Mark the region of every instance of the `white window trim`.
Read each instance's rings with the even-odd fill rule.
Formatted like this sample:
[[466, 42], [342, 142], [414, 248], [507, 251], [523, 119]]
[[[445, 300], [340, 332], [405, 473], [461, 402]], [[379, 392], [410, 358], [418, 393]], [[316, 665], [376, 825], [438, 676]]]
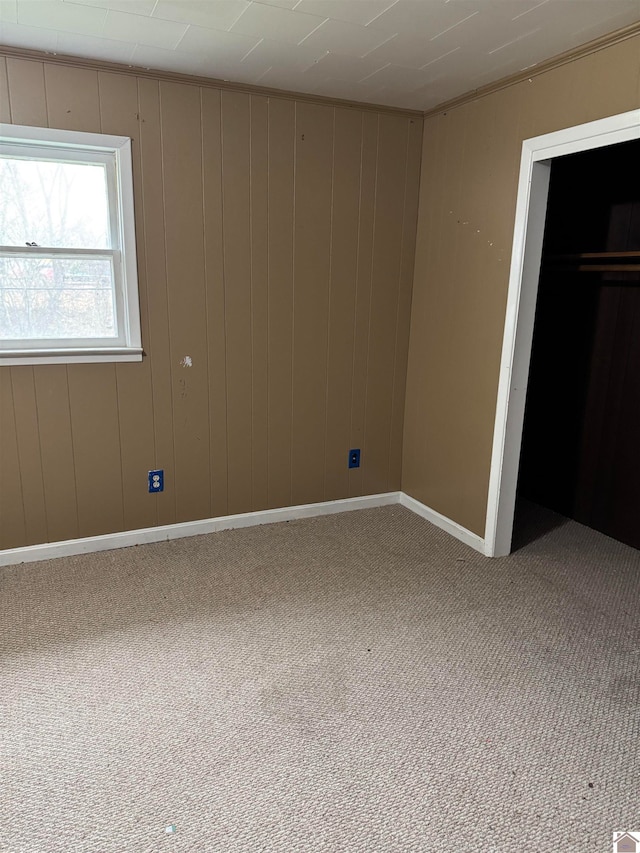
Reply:
[[[115, 163], [115, 170], [108, 169], [109, 214], [111, 218], [112, 250], [93, 250], [53, 249], [45, 247], [34, 247], [28, 254], [71, 256], [81, 254], [93, 257], [103, 254], [113, 259], [119, 322], [121, 326], [119, 339], [112, 341], [105, 339], [79, 339], [17, 343], [0, 341], [0, 365], [15, 365], [69, 363], [121, 362], [141, 361], [143, 352], [141, 338], [136, 251], [131, 143], [130, 137], [7, 124], [0, 123], [0, 143], [17, 146], [25, 144], [32, 148], [36, 158], [38, 150], [68, 150], [64, 158], [81, 160], [85, 156], [96, 162], [108, 160]], [[22, 249], [1, 246], [2, 254], [25, 253]]]

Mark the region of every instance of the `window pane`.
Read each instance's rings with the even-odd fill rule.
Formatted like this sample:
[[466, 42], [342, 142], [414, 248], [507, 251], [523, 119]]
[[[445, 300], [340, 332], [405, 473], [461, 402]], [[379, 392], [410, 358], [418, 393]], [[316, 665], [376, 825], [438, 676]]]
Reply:
[[105, 338], [118, 336], [111, 259], [74, 259], [5, 257], [0, 259], [0, 339], [26, 339]]
[[38, 246], [93, 249], [110, 248], [106, 167], [99, 164], [64, 163], [42, 160], [29, 160], [0, 156], [0, 245], [19, 246], [35, 242]]

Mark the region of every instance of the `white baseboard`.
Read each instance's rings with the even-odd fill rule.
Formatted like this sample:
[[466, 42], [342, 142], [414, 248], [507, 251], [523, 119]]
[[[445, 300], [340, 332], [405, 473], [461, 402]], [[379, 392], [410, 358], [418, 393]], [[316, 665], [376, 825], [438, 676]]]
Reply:
[[452, 520], [425, 505], [401, 491], [400, 496], [400, 504], [471, 547], [482, 554], [486, 556], [485, 544], [485, 540]]
[[346, 499], [294, 506], [193, 521], [95, 536], [22, 547], [0, 551], [0, 566], [10, 565], [94, 552], [206, 534], [219, 531], [281, 522], [285, 521], [395, 504], [401, 499], [399, 491]]
[[212, 533], [223, 530], [241, 528], [396, 504], [402, 505], [478, 551], [485, 554], [485, 544], [482, 538], [402, 492], [390, 492], [346, 499], [294, 506], [180, 523], [22, 547], [0, 551], [0, 566], [4, 566], [132, 546]]

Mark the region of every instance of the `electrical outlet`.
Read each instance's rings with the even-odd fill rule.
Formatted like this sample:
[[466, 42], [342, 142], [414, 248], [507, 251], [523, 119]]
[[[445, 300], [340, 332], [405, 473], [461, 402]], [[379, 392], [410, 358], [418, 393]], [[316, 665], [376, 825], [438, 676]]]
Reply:
[[351, 449], [349, 452], [348, 461], [348, 465], [349, 469], [354, 468], [360, 468], [360, 449]]
[[148, 471], [148, 489], [149, 493], [163, 492], [164, 487], [164, 473], [163, 469]]

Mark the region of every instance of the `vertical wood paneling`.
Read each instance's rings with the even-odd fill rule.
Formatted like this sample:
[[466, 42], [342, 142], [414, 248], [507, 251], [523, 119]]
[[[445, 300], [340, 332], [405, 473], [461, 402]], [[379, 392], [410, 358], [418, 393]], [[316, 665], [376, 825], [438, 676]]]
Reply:
[[246, 511], [252, 504], [252, 360], [251, 331], [251, 245], [250, 222], [250, 110], [249, 96], [241, 93], [222, 92], [223, 203], [224, 233], [225, 304], [227, 355], [227, 419], [234, 426], [227, 435], [228, 461], [228, 510], [231, 514]]
[[[367, 379], [373, 250], [374, 218], [376, 195], [379, 115], [365, 113], [362, 118], [359, 209], [357, 253], [356, 308], [354, 327], [354, 348], [352, 372], [352, 386], [349, 448], [359, 448], [363, 451], [362, 466], [367, 464], [364, 436]], [[363, 467], [355, 469], [348, 469], [349, 485], [349, 497], [365, 494], [363, 479]]]
[[46, 126], [47, 120], [47, 110], [44, 73], [44, 66], [42, 62], [23, 60], [10, 56], [6, 61], [7, 69], [7, 77], [10, 94], [11, 106], [11, 121], [16, 124], [25, 125]]
[[[452, 415], [452, 409], [463, 399], [458, 389], [448, 384], [447, 373], [441, 369], [442, 361], [449, 363], [458, 361], [462, 355], [451, 343], [456, 330], [457, 307], [462, 297], [460, 267], [461, 261], [459, 247], [471, 235], [474, 225], [467, 217], [465, 208], [467, 195], [460, 168], [465, 148], [465, 133], [460, 117], [454, 112], [442, 116], [438, 128], [438, 161], [433, 163], [431, 194], [425, 187], [426, 199], [438, 199], [432, 222], [433, 234], [430, 251], [426, 260], [428, 270], [434, 265], [446, 272], [449, 287], [442, 289], [434, 279], [429, 282], [433, 290], [420, 307], [427, 329], [424, 344], [430, 351], [419, 382], [437, 391], [443, 403], [432, 411], [426, 396], [422, 394], [424, 415], [426, 419], [418, 433], [418, 440], [423, 448], [430, 448], [441, 430], [443, 422], [451, 422], [450, 429], [436, 454], [429, 454], [429, 482], [439, 483], [453, 456], [459, 453], [458, 439], [468, 422]], [[447, 501], [460, 495], [460, 485], [446, 489]], [[442, 350], [442, 360], [436, 360], [432, 354]]]
[[[407, 282], [413, 228], [409, 186], [417, 184], [417, 162], [405, 168], [408, 119], [148, 79], [12, 58], [0, 58], [0, 106], [7, 121], [127, 135], [132, 138], [141, 315], [144, 355], [143, 363], [23, 367], [2, 370], [2, 527], [0, 547], [5, 547], [359, 494], [371, 490], [373, 481], [388, 483], [398, 463], [403, 388], [403, 336], [410, 293]], [[148, 496], [145, 472], [153, 466], [165, 469], [165, 493]], [[363, 448], [363, 468], [347, 470], [347, 449]]]
[[[479, 223], [471, 220], [468, 213], [468, 190], [461, 167], [464, 158], [466, 139], [465, 116], [454, 111], [442, 117], [441, 140], [445, 163], [440, 162], [438, 184], [441, 202], [435, 221], [435, 244], [433, 257], [449, 284], [447, 288], [438, 287], [438, 281], [432, 282], [437, 302], [431, 305], [428, 318], [430, 355], [426, 366], [428, 387], [433, 388], [442, 401], [439, 407], [427, 409], [428, 420], [422, 435], [423, 446], [430, 448], [443, 435], [438, 454], [430, 454], [429, 480], [432, 484], [442, 482], [449, 467], [464, 454], [470, 455], [472, 442], [468, 435], [470, 421], [466, 416], [465, 393], [474, 380], [472, 375], [479, 362], [475, 358], [471, 367], [461, 378], [464, 390], [450, 383], [447, 371], [442, 370], [442, 363], [450, 364], [454, 371], [472, 348], [464, 344], [462, 348], [458, 345], [459, 324], [463, 316], [465, 295], [468, 280], [465, 276], [463, 247], [474, 240]], [[445, 485], [443, 515], [456, 503], [460, 505], [468, 500], [469, 486], [467, 482]]]
[[[155, 455], [153, 468], [162, 468], [165, 473], [165, 491], [154, 496], [159, 525], [174, 523], [176, 518], [172, 385], [166, 262], [164, 200], [159, 84], [155, 81], [141, 78], [138, 83], [140, 121], [141, 187], [143, 202], [142, 236], [144, 241], [144, 276], [147, 287], [148, 335], [143, 344], [150, 365], [152, 393]], [[137, 234], [139, 244], [141, 235]]]
[[[175, 467], [176, 521], [207, 517], [210, 512], [208, 355], [207, 351], [202, 194], [202, 145], [200, 99], [198, 87], [162, 82], [160, 86], [166, 251], [170, 324]], [[185, 366], [187, 357], [191, 359], [192, 366]]]
[[5, 548], [20, 547], [28, 541], [26, 532], [22, 485], [14, 413], [14, 403], [10, 369], [0, 369], [0, 547]]
[[269, 250], [268, 265], [268, 499], [269, 508], [291, 505], [291, 449], [293, 297], [294, 174], [295, 116], [295, 104], [291, 101], [271, 99], [269, 106], [268, 150], [269, 164], [269, 194], [268, 227]]
[[[434, 199], [438, 193], [438, 182], [442, 176], [433, 169], [433, 164], [439, 161], [444, 143], [441, 117], [436, 117], [424, 125], [420, 182], [419, 221], [424, 224], [417, 235], [414, 268], [414, 281], [426, 282], [428, 269], [434, 250], [434, 236], [437, 207]], [[411, 447], [413, 456], [417, 455], [422, 457], [427, 405], [426, 395], [420, 392], [420, 387], [424, 380], [424, 366], [422, 362], [411, 358], [410, 348], [407, 369], [405, 411], [403, 434], [403, 458], [402, 489], [413, 495], [416, 485], [413, 481], [414, 468], [406, 463], [407, 459], [406, 448]], [[410, 340], [415, 336], [415, 329], [419, 329], [421, 334], [426, 334], [429, 316], [429, 288], [426, 284], [420, 287], [414, 286], [412, 293]], [[421, 481], [426, 479], [424, 470], [420, 470]]]
[[[521, 139], [554, 131], [567, 125], [566, 120], [566, 107], [563, 100], [555, 97], [556, 82], [547, 73], [531, 78], [531, 82], [525, 81], [517, 86], [522, 103], [522, 107], [517, 122], [519, 126]], [[563, 83], [566, 98], [573, 103], [574, 110], [580, 98], [579, 92], [581, 88], [575, 74], [576, 70], [575, 65], [569, 64], [566, 68]], [[494, 104], [490, 102], [486, 106], [491, 110]], [[582, 122], [581, 117], [576, 123]]]
[[[115, 365], [119, 427], [120, 433], [124, 523], [127, 529], [149, 527], [158, 523], [157, 495], [148, 495], [147, 472], [156, 466], [153, 421], [153, 406], [149, 357], [145, 356], [141, 363]], [[127, 136], [132, 139], [132, 150], [136, 221], [138, 280], [141, 321], [142, 343], [144, 348], [149, 338], [144, 233], [143, 202], [142, 193], [137, 82], [134, 77], [108, 73], [99, 73], [99, 86], [102, 132]]]
[[41, 365], [34, 369], [34, 376], [37, 402], [42, 471], [47, 512], [48, 537], [51, 542], [79, 537], [75, 462], [69, 398], [68, 374], [65, 365]]
[[[494, 306], [493, 292], [502, 269], [490, 271], [489, 267], [494, 263], [496, 241], [491, 222], [491, 214], [486, 212], [486, 198], [491, 185], [490, 165], [494, 159], [491, 129], [496, 124], [496, 115], [478, 102], [467, 117], [464, 132], [452, 123], [451, 132], [465, 141], [459, 161], [462, 174], [476, 173], [477, 179], [472, 188], [465, 185], [460, 187], [457, 205], [464, 227], [459, 229], [456, 244], [456, 286], [452, 289], [460, 295], [457, 300], [451, 300], [450, 312], [452, 319], [448, 327], [451, 352], [451, 364], [458, 366], [460, 354], [469, 351], [484, 352], [489, 345], [493, 318], [487, 311], [488, 306]], [[487, 459], [486, 451], [492, 440], [492, 429], [478, 431], [477, 424], [464, 416], [469, 407], [475, 408], [487, 392], [485, 373], [480, 368], [481, 360], [476, 357], [457, 388], [458, 393], [449, 397], [448, 416], [455, 421], [455, 426], [450, 432], [447, 454], [448, 459], [458, 453], [458, 458], [463, 459], [469, 475], [468, 483], [477, 482]], [[480, 496], [474, 494], [473, 489], [468, 486], [458, 494], [460, 503], [467, 515]], [[461, 310], [459, 303], [462, 293], [472, 310]], [[479, 283], [487, 280], [492, 283], [480, 288]], [[469, 251], [462, 252], [457, 248], [464, 244]], [[465, 286], [466, 282], [476, 282], [476, 287]]]
[[11, 120], [8, 79], [7, 72], [7, 61], [5, 57], [0, 57], [0, 121], [3, 122], [10, 123]]
[[[391, 401], [393, 392], [395, 343], [395, 321], [397, 317], [403, 223], [405, 174], [407, 153], [407, 120], [391, 116], [380, 116], [373, 258], [372, 286], [364, 444], [363, 455], [366, 450], [366, 465], [363, 469], [363, 480], [366, 492], [371, 494], [388, 491], [389, 463], [389, 449], [391, 429]], [[399, 173], [388, 168], [388, 163], [395, 163]]]
[[399, 490], [401, 485], [402, 465], [402, 439], [404, 418], [407, 365], [416, 237], [415, 228], [417, 217], [419, 190], [419, 181], [415, 179], [420, 173], [420, 166], [422, 147], [422, 121], [410, 119], [408, 126], [407, 159], [405, 173], [404, 196], [403, 229], [401, 239], [401, 260], [398, 307], [395, 338], [394, 370], [389, 457], [389, 490]]
[[69, 397], [72, 420], [72, 429], [78, 503], [78, 527], [80, 536], [90, 536], [124, 529], [122, 482], [120, 460], [120, 446], [115, 371], [110, 364], [88, 365], [90, 364], [69, 365]]
[[251, 322], [252, 356], [251, 380], [252, 390], [252, 499], [251, 506], [254, 511], [268, 507], [268, 195], [269, 191], [268, 170], [268, 98], [253, 95], [250, 99], [250, 200], [251, 226], [250, 235], [251, 257]]
[[348, 494], [349, 479], [347, 463], [350, 433], [356, 299], [362, 121], [362, 114], [353, 110], [336, 109], [335, 114], [330, 275], [330, 295], [327, 364], [326, 439], [325, 456], [325, 481], [324, 500], [333, 500]]
[[[589, 109], [590, 120], [604, 114], [611, 115], [638, 108], [640, 104], [640, 38], [636, 37], [623, 41], [616, 47], [615, 58], [608, 56], [609, 51], [601, 51], [591, 57], [593, 64], [585, 63], [584, 73], [594, 74], [591, 90], [595, 90]], [[631, 74], [625, 70], [630, 69]]]
[[209, 427], [211, 494], [211, 511], [213, 516], [228, 515], [226, 367], [226, 347], [223, 236], [221, 120], [221, 92], [209, 89], [201, 89], [201, 96], [203, 131], [203, 189], [205, 224], [205, 258], [207, 281], [206, 289], [209, 381]]
[[11, 374], [18, 457], [20, 467], [25, 517], [26, 538], [29, 543], [48, 541], [42, 461], [40, 448], [38, 414], [33, 369], [29, 367], [11, 368]]
[[92, 132], [101, 132], [98, 86], [98, 73], [94, 70], [45, 63], [44, 69], [49, 125], [56, 128]]
[[327, 363], [329, 273], [331, 242], [331, 186], [333, 151], [333, 108], [299, 102], [296, 106], [296, 146], [294, 276], [293, 380], [292, 433], [292, 500], [294, 505], [317, 501], [323, 493], [325, 435]]
[[[608, 52], [603, 50], [584, 58], [584, 62], [577, 71], [583, 78], [587, 77], [592, 82], [589, 87], [582, 87], [583, 92], [590, 90], [591, 98], [585, 98], [588, 102], [588, 121], [606, 115], [613, 115], [637, 108], [640, 104], [640, 62], [638, 58], [640, 54], [640, 39], [636, 37], [624, 41], [616, 46], [615, 58], [614, 62]], [[636, 73], [620, 73], [620, 69], [636, 69]]]

